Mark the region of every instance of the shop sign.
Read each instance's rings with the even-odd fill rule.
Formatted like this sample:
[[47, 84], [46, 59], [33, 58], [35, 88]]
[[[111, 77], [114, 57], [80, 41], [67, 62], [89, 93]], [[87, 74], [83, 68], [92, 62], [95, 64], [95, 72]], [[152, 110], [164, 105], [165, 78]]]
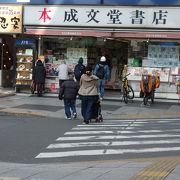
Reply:
[[0, 4], [13, 4], [11, 3], [16, 4], [46, 4], [46, 0], [0, 0]]
[[175, 6], [180, 5], [180, 1], [178, 0], [120, 0], [122, 1], [118, 0], [104, 0], [104, 4], [113, 5], [111, 4], [116, 5], [177, 5]]
[[67, 30], [61, 31], [63, 30], [45, 29], [37, 29], [37, 28], [35, 29], [27, 28], [25, 34], [43, 35], [48, 35], [65, 36], [88, 36], [105, 37], [109, 37], [113, 34], [110, 32], [94, 31], [78, 31], [74, 30], [74, 31]]
[[14, 6], [4, 5], [0, 5], [0, 33], [21, 33], [22, 31], [22, 6]]
[[101, 4], [101, 0], [85, 0], [87, 1], [83, 0], [75, 0], [77, 1], [69, 0], [48, 0], [48, 4], [67, 4], [65, 5], [70, 4], [92, 4], [90, 5], [95, 4]]
[[35, 45], [35, 40], [31, 39], [17, 39], [15, 42], [16, 45]]
[[163, 82], [167, 82], [169, 81], [170, 69], [170, 68], [163, 67], [161, 68], [157, 68], [153, 67], [155, 68], [143, 67], [128, 67], [127, 74], [131, 73], [130, 74], [128, 77], [128, 80], [131, 80], [140, 81], [142, 77], [142, 75], [146, 75], [148, 74], [153, 75], [157, 75], [157, 73], [160, 77], [160, 81]]
[[180, 7], [141, 7], [135, 6], [137, 7], [119, 6], [67, 6], [60, 6], [25, 6], [24, 11], [24, 25], [52, 26], [77, 27], [81, 26], [88, 27], [103, 27], [120, 28], [124, 27], [133, 28], [180, 28], [180, 22], [178, 18], [176, 18], [180, 11]]

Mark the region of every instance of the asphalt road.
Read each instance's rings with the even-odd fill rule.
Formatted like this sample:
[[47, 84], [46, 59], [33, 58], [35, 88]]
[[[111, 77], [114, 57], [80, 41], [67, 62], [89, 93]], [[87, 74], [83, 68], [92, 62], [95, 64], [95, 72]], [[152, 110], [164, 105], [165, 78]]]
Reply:
[[1, 142], [0, 151], [0, 162], [5, 162], [30, 163], [35, 162], [35, 156], [46, 148], [46, 146], [59, 136], [63, 136], [64, 133], [80, 122], [78, 120], [74, 121], [69, 121], [56, 118], [50, 118], [34, 116], [10, 114], [6, 113], [0, 112], [0, 144]]
[[89, 125], [82, 124], [81, 120], [70, 120], [37, 116], [19, 115], [11, 114], [0, 112], [0, 137], [1, 147], [0, 160], [1, 162], [30, 163], [42, 163], [65, 162], [73, 162], [99, 160], [116, 160], [140, 158], [148, 158], [171, 156], [180, 155], [180, 131], [178, 127], [180, 126], [180, 119], [150, 119], [112, 120], [106, 120], [102, 123], [92, 123]]

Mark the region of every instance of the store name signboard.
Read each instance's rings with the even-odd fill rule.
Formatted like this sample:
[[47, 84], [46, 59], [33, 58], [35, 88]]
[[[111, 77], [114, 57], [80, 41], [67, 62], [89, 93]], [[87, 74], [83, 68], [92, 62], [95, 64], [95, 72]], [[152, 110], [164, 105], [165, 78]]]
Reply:
[[17, 40], [16, 40], [15, 44], [18, 45], [34, 45], [35, 44], [35, 40], [31, 39], [26, 40], [28, 39], [19, 39]]
[[58, 26], [71, 26], [100, 27], [114, 27], [118, 28], [122, 27], [139, 28], [180, 28], [180, 22], [178, 18], [176, 18], [180, 11], [180, 7], [141, 7], [107, 6], [65, 6], [25, 6], [24, 11], [24, 25], [35, 25]]
[[0, 33], [21, 33], [22, 31], [22, 6], [18, 6], [4, 5], [0, 5]]
[[0, 0], [0, 4], [46, 4], [46, 0]]

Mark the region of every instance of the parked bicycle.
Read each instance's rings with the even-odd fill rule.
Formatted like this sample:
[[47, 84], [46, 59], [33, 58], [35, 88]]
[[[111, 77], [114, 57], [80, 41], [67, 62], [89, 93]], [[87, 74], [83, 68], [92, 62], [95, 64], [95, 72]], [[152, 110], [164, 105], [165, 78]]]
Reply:
[[155, 92], [156, 88], [159, 88], [160, 84], [160, 81], [159, 76], [146, 75], [142, 75], [142, 79], [140, 85], [141, 90], [140, 95], [140, 97], [143, 97], [143, 104], [146, 105], [148, 104], [148, 100], [150, 99], [152, 104], [153, 102], [154, 104]]
[[130, 73], [126, 75], [125, 76], [122, 81], [122, 92], [123, 96], [121, 97], [123, 97], [123, 101], [127, 104], [130, 99], [131, 101], [134, 97], [134, 91], [131, 86], [132, 85], [129, 85], [127, 77], [128, 75], [129, 77]]

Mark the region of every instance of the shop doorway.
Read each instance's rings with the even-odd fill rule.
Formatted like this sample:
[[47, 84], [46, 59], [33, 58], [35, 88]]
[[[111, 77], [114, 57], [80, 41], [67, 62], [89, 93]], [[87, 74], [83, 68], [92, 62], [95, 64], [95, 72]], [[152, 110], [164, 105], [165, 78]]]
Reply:
[[12, 36], [4, 35], [5, 36], [1, 36], [0, 51], [0, 55], [1, 59], [0, 64], [0, 70], [1, 74], [0, 81], [0, 86], [5, 88], [9, 87], [13, 87], [14, 77], [14, 71], [13, 66], [14, 62], [13, 57], [13, 47], [14, 41]]
[[45, 64], [47, 71], [46, 82], [46, 90], [52, 92], [52, 84], [53, 86], [53, 92], [58, 92], [59, 85], [58, 84], [58, 76], [56, 70], [62, 59], [66, 60], [66, 62], [72, 69], [77, 64], [79, 57], [83, 57], [85, 65], [90, 65], [94, 69], [96, 64], [99, 63], [101, 56], [105, 56], [111, 72], [109, 80], [106, 84], [105, 88], [108, 89], [113, 89], [113, 90], [122, 88], [120, 83], [123, 65], [127, 64], [128, 58], [128, 41], [123, 41], [120, 39], [109, 38], [95, 37], [59, 37], [51, 36], [47, 37], [45, 35], [42, 39], [42, 54], [45, 58]]

